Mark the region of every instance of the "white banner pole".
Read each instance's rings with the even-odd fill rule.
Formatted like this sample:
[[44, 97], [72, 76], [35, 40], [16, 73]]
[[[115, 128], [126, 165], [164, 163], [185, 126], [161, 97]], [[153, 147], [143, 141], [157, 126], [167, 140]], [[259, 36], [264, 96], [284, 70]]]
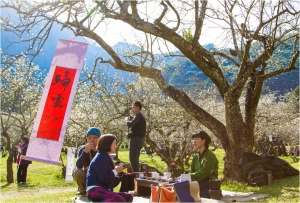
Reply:
[[65, 181], [71, 182], [72, 180], [73, 182], [73, 178], [72, 173], [74, 169], [75, 165], [74, 163], [75, 155], [75, 148], [73, 147], [68, 147], [67, 150], [67, 161], [66, 170]]

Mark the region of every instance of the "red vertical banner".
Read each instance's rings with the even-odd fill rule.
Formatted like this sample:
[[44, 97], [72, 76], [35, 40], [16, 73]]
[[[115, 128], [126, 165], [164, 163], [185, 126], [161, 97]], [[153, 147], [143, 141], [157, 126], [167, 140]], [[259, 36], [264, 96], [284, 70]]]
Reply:
[[84, 61], [88, 46], [88, 43], [77, 42], [73, 40], [66, 40], [60, 39], [58, 42], [45, 85], [32, 131], [25, 159], [52, 164], [60, 164], [60, 157], [68, 122], [71, 112], [71, 108], [80, 76], [80, 72]]
[[65, 115], [74, 79], [76, 73], [76, 69], [73, 69], [56, 66], [51, 83], [51, 84], [42, 115], [40, 123], [37, 134], [37, 137], [42, 138], [54, 140], [58, 140], [60, 136], [61, 131]]

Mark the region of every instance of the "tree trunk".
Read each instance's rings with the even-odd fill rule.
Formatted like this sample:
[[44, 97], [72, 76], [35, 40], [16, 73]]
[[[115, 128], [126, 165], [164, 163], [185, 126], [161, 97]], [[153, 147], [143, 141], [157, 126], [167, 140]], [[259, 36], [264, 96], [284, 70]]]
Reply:
[[8, 183], [12, 183], [14, 182], [13, 173], [13, 150], [10, 149], [9, 151], [9, 155], [7, 161], [7, 181]]
[[[245, 181], [242, 177], [242, 169], [241, 160], [243, 156], [244, 152], [251, 151], [253, 144], [252, 139], [251, 137], [240, 134], [236, 140], [235, 138], [235, 142], [233, 145], [225, 146], [224, 149], [226, 153], [225, 152], [224, 163], [224, 172], [223, 172], [225, 179], [230, 180], [241, 182], [241, 181]], [[247, 147], [243, 147], [246, 146], [247, 144]]]
[[228, 180], [232, 180], [240, 182], [243, 181], [242, 176], [242, 169], [240, 163], [239, 165], [239, 161], [242, 157], [243, 151], [243, 149], [240, 149], [228, 147], [229, 148], [225, 149], [226, 153], [224, 154], [226, 154], [224, 158], [224, 169], [223, 174], [225, 179]]
[[14, 182], [13, 173], [13, 154], [14, 150], [11, 147], [11, 141], [9, 136], [6, 130], [3, 130], [2, 133], [3, 137], [5, 137], [7, 141], [6, 148], [9, 153], [9, 155], [7, 161], [7, 181], [8, 183], [12, 183]]
[[226, 180], [235, 181], [239, 181], [237, 182], [243, 181], [242, 174], [242, 169], [240, 163], [240, 161], [243, 156], [244, 152], [252, 151], [253, 145], [254, 144], [253, 137], [253, 130], [251, 125], [247, 125], [243, 120], [242, 112], [240, 111], [239, 96], [232, 94], [225, 97], [226, 125], [227, 129], [227, 133], [229, 140], [229, 144], [223, 146], [225, 151], [224, 166], [224, 176]]

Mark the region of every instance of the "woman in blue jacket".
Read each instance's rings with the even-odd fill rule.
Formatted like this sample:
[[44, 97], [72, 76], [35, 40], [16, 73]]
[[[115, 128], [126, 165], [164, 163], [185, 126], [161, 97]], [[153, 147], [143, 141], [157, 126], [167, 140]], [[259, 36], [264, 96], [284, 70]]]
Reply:
[[89, 200], [95, 202], [105, 201], [106, 202], [132, 202], [133, 198], [131, 194], [124, 192], [119, 192], [117, 193], [113, 192], [113, 188], [119, 183], [118, 174], [119, 173], [123, 172], [123, 166], [121, 165], [114, 166], [114, 164], [111, 159], [110, 154], [115, 153], [117, 148], [116, 143], [116, 139], [115, 135], [110, 134], [106, 134], [101, 136], [98, 140], [97, 145], [97, 150], [98, 152], [91, 162], [87, 174], [87, 195]]

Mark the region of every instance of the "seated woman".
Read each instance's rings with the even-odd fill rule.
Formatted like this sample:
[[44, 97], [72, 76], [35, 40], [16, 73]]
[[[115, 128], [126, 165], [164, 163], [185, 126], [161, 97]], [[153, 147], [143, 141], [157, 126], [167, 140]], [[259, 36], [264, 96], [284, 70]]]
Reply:
[[117, 175], [123, 171], [123, 166], [121, 165], [114, 166], [111, 158], [109, 155], [116, 152], [116, 139], [115, 135], [110, 134], [106, 134], [101, 136], [98, 140], [97, 145], [97, 153], [91, 162], [87, 174], [87, 195], [89, 200], [95, 202], [132, 202], [134, 197], [130, 194], [125, 192], [121, 192], [117, 193], [113, 192], [113, 188], [119, 183]]
[[[210, 136], [204, 131], [200, 131], [200, 132], [193, 134], [192, 137], [194, 148], [197, 152], [193, 157], [190, 169], [191, 179], [194, 181], [198, 181], [200, 188], [200, 197], [206, 198], [210, 198], [209, 187], [209, 180], [218, 178], [218, 160], [216, 156], [212, 151], [208, 149], [209, 143], [210, 145], [211, 140]], [[214, 171], [213, 170], [217, 173], [215, 174], [210, 172]]]

